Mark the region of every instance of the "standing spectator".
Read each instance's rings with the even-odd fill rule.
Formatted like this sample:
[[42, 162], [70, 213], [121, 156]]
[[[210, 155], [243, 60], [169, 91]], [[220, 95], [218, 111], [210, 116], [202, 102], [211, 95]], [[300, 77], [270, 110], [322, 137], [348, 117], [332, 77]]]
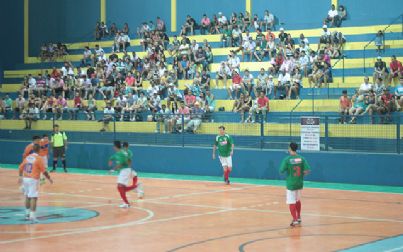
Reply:
[[62, 161], [64, 172], [67, 173], [66, 162], [66, 157], [65, 152], [67, 149], [67, 138], [68, 140], [66, 133], [64, 132], [59, 131], [59, 125], [55, 124], [53, 127], [53, 133], [51, 137], [51, 144], [53, 151], [53, 169], [50, 171], [55, 173], [58, 162], [59, 157]]
[[349, 113], [350, 108], [351, 110], [351, 101], [347, 94], [347, 90], [343, 90], [342, 93], [342, 95], [339, 99], [339, 111], [341, 115], [339, 121], [341, 124], [345, 124], [347, 120], [346, 121], [346, 117]]
[[379, 30], [376, 35], [375, 41], [374, 41], [376, 48], [377, 46], [376, 52], [377, 50], [378, 56], [381, 52], [381, 50], [384, 51], [384, 39], [385, 41], [384, 32], [383, 34], [382, 30]]

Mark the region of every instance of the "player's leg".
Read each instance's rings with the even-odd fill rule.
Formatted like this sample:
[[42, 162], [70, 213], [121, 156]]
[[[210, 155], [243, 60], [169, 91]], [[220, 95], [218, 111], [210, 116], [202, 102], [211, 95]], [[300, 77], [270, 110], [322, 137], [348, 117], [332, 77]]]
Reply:
[[34, 198], [30, 198], [30, 211], [29, 220], [33, 222], [33, 223], [38, 222], [38, 218], [37, 220], [36, 215], [37, 201], [37, 197], [32, 197]]
[[124, 203], [119, 206], [119, 207], [123, 208], [127, 208], [131, 206], [130, 205], [127, 199], [126, 192], [127, 192], [126, 188], [127, 188], [132, 177], [131, 176], [131, 168], [125, 168], [121, 170], [118, 176], [117, 185], [117, 189]]
[[300, 224], [301, 222], [301, 206], [302, 208], [301, 201], [301, 190], [297, 190], [296, 193], [296, 204], [297, 220]]
[[66, 147], [62, 147], [61, 150], [61, 158], [64, 171], [65, 172], [67, 173], [66, 163], [65, 148]]
[[125, 185], [118, 183], [117, 188], [121, 198], [122, 199], [124, 203], [120, 205], [119, 206], [119, 207], [124, 208], [128, 208], [130, 205], [127, 199], [125, 187], [126, 187]]
[[58, 163], [59, 149], [58, 147], [57, 147], [53, 149], [53, 170], [52, 168], [51, 172], [55, 172], [56, 171], [57, 163]]
[[29, 220], [34, 223], [38, 221], [36, 217], [36, 211], [37, 199], [39, 195], [38, 190], [39, 185], [39, 181], [37, 180], [31, 179], [29, 178], [24, 180], [25, 183], [27, 188], [26, 193], [28, 199], [29, 197], [29, 201], [30, 205], [29, 204], [30, 211], [29, 216]]
[[31, 208], [30, 197], [29, 199], [26, 195], [25, 202], [25, 219], [28, 220], [29, 220], [30, 214], [30, 206]]
[[221, 164], [223, 168], [223, 172], [224, 182], [227, 182], [228, 177], [227, 176], [227, 169], [228, 165], [227, 163], [227, 159], [224, 157], [219, 156], [219, 159]]
[[226, 179], [226, 183], [229, 184], [230, 184], [230, 182], [229, 177], [232, 170], [232, 156], [230, 156], [226, 158], [227, 160], [227, 168]]
[[297, 216], [296, 201], [296, 191], [292, 190], [287, 190], [287, 202], [286, 202], [289, 206], [289, 210], [291, 214], [292, 218], [292, 222], [291, 222], [290, 226], [294, 226], [298, 224]]

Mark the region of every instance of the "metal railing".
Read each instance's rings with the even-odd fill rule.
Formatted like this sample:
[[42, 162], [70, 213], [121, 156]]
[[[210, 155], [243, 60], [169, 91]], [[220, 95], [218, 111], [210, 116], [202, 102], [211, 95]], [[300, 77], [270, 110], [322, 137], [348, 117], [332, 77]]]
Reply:
[[[402, 37], [403, 35], [403, 13], [398, 16], [391, 22], [386, 26], [385, 27], [382, 31], [382, 32], [384, 35], [386, 31], [394, 24], [398, 21], [402, 22], [401, 23], [402, 29]], [[363, 70], [365, 74], [366, 72], [366, 50], [369, 45], [374, 42], [377, 36], [376, 34], [364, 47], [363, 50]], [[383, 35], [383, 45], [385, 45], [385, 36]]]
[[[214, 136], [218, 134], [218, 126], [223, 125], [227, 127], [227, 133], [233, 136], [237, 146], [246, 148], [263, 149], [285, 149], [290, 141], [301, 142], [299, 131], [301, 117], [312, 117], [312, 112], [296, 112], [295, 110], [300, 104], [300, 100], [291, 112], [270, 112], [266, 114], [256, 114], [255, 123], [240, 123], [240, 113], [224, 112], [216, 112], [209, 115], [204, 114], [198, 122], [191, 122], [193, 117], [178, 115], [174, 121], [171, 115], [165, 117], [151, 116], [143, 117], [142, 122], [132, 122], [125, 117], [121, 122], [121, 115], [115, 114], [112, 119], [106, 120], [102, 114], [98, 114], [95, 121], [87, 121], [83, 119], [84, 115], [79, 115], [78, 120], [70, 120], [66, 117], [60, 118], [53, 116], [52, 120], [44, 120], [38, 117], [30, 122], [31, 129], [23, 130], [23, 125], [31, 118], [25, 117], [18, 121], [14, 120], [10, 125], [5, 117], [0, 120], [0, 138], [27, 141], [35, 134], [50, 133], [54, 124], [60, 125], [61, 130], [69, 133], [69, 141], [84, 143], [109, 143], [116, 139], [124, 140], [134, 144], [158, 145], [181, 146], [201, 146], [208, 147], [212, 144]], [[401, 128], [402, 113], [395, 113], [390, 115], [358, 116], [353, 122], [346, 124], [341, 124], [341, 116], [334, 112], [320, 112], [313, 117], [319, 117], [321, 126], [320, 143], [320, 151], [357, 152], [390, 153], [400, 154], [403, 146]], [[353, 119], [349, 116], [344, 116], [342, 122]], [[106, 130], [99, 132], [107, 124]], [[148, 124], [143, 121], [150, 121]]]

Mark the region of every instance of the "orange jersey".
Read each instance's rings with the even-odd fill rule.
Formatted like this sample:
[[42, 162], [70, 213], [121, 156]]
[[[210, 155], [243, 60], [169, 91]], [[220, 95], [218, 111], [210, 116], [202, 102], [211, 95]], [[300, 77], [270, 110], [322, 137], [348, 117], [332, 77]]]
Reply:
[[24, 177], [29, 178], [35, 179], [39, 179], [41, 173], [45, 172], [45, 168], [43, 159], [38, 154], [34, 153], [27, 156], [20, 165], [19, 168], [19, 172], [22, 172]]
[[42, 156], [46, 156], [46, 157], [48, 156], [49, 148], [49, 140], [41, 140], [40, 143], [40, 150], [39, 155]]
[[33, 145], [35, 144], [31, 143], [27, 145], [24, 151], [23, 156], [23, 162], [24, 160], [24, 159], [28, 156], [33, 153]]

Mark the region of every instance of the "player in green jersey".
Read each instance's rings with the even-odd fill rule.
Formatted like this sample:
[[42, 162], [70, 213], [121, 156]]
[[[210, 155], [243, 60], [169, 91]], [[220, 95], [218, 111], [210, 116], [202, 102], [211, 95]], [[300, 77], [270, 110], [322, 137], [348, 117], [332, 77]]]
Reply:
[[286, 202], [289, 206], [290, 212], [293, 218], [293, 220], [290, 225], [291, 226], [297, 225], [301, 223], [301, 192], [303, 188], [304, 175], [308, 174], [310, 170], [310, 167], [305, 158], [298, 154], [297, 153], [298, 145], [292, 141], [289, 146], [288, 151], [290, 155], [283, 159], [280, 168], [280, 173], [287, 173], [286, 183], [287, 191], [287, 200]]
[[134, 169], [132, 165], [133, 156], [133, 152], [130, 150], [128, 142], [123, 142], [123, 150], [127, 152], [129, 157], [129, 167], [132, 168], [133, 178], [133, 184], [131, 185], [135, 186], [135, 191], [136, 189], [138, 198], [142, 199], [144, 197], [144, 193], [143, 184], [140, 182], [138, 182], [138, 178], [137, 173]]
[[216, 149], [218, 149], [219, 159], [223, 168], [224, 178], [224, 180], [226, 184], [230, 184], [229, 177], [229, 175], [232, 170], [232, 159], [234, 147], [234, 143], [232, 137], [225, 133], [225, 127], [220, 125], [219, 130], [219, 135], [216, 136], [215, 141], [213, 147], [213, 151], [212, 156], [213, 160], [215, 159], [215, 155]]
[[122, 150], [122, 146], [120, 141], [114, 141], [114, 147], [115, 153], [109, 159], [109, 166], [115, 165], [110, 171], [110, 173], [115, 171], [119, 171], [117, 183], [117, 188], [124, 203], [118, 206], [124, 208], [129, 208], [130, 206], [126, 196], [126, 192], [133, 190], [138, 186], [134, 185], [128, 186], [133, 177], [133, 172], [131, 168], [130, 169], [130, 164], [131, 160], [130, 160], [128, 152], [124, 150]]

